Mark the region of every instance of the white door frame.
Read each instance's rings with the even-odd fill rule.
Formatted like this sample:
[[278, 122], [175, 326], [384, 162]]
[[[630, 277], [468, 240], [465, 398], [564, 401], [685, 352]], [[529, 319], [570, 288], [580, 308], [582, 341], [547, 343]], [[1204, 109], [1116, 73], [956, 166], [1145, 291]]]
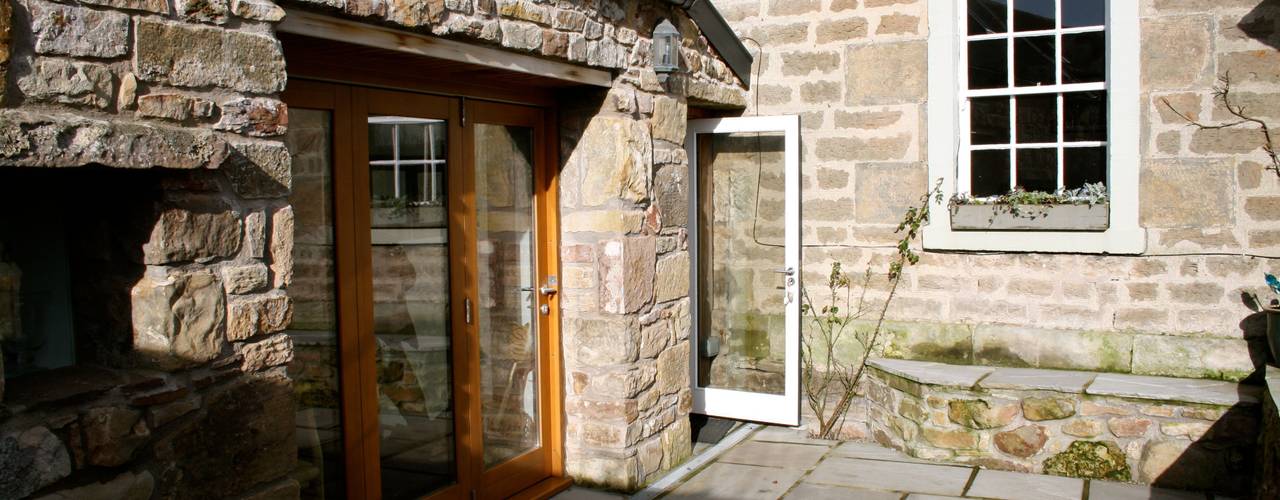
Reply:
[[[690, 376], [692, 392], [692, 412], [718, 417], [795, 426], [800, 424], [800, 324], [801, 236], [800, 119], [797, 115], [691, 120], [688, 125], [686, 148], [690, 167], [689, 184], [689, 212], [691, 325], [690, 340]], [[785, 379], [783, 395], [762, 394], [734, 390], [698, 387], [699, 336], [697, 330], [699, 323], [698, 289], [699, 279], [698, 247], [699, 243], [697, 184], [699, 180], [698, 149], [698, 135], [706, 134], [748, 133], [753, 132], [785, 133], [784, 146], [785, 190], [784, 214], [785, 228], [783, 269], [789, 270], [792, 280], [786, 280], [784, 292], [789, 299], [785, 304]]]

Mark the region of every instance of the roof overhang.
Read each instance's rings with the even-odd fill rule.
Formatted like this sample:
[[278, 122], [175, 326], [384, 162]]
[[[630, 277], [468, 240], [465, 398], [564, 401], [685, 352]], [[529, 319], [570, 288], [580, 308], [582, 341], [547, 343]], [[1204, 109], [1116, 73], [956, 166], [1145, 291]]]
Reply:
[[750, 87], [751, 70], [753, 63], [753, 57], [720, 13], [712, 4], [710, 0], [667, 0], [670, 4], [682, 6], [698, 26], [711, 45], [745, 86]]

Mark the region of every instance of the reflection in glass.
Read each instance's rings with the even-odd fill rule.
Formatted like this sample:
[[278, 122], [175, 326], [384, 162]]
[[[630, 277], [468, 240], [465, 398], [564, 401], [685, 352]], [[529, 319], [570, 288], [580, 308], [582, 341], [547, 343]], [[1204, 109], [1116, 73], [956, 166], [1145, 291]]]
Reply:
[[775, 272], [785, 261], [785, 176], [784, 135], [780, 133], [747, 133], [743, 134], [705, 134], [698, 139], [698, 190], [699, 208], [698, 283], [699, 317], [697, 351], [698, 349], [698, 386], [770, 394], [783, 394], [785, 378], [785, 320], [783, 277]]
[[1026, 191], [1053, 192], [1057, 190], [1057, 149], [1019, 149], [1017, 153], [1017, 185]]
[[302, 498], [315, 499], [344, 499], [343, 450], [336, 293], [331, 144], [331, 115], [326, 111], [292, 108], [285, 143], [292, 157], [292, 189], [289, 200], [294, 210], [293, 277], [289, 287], [289, 294], [293, 301], [293, 316], [287, 332], [294, 345], [294, 356], [287, 369], [293, 384], [296, 407], [295, 433], [298, 450], [298, 461], [293, 477], [299, 480]]
[[971, 144], [987, 145], [992, 144], [1010, 144], [1010, 98], [1002, 97], [976, 98], [971, 99], [970, 115], [971, 129]]
[[1064, 188], [1069, 189], [1077, 189], [1087, 184], [1100, 183], [1106, 184], [1107, 152], [1107, 147], [1087, 148], [1069, 148], [1064, 148]]
[[1062, 20], [1063, 28], [1073, 28], [1099, 26], [1104, 26], [1106, 17], [1106, 0], [1062, 0]]
[[1105, 31], [1063, 35], [1062, 74], [1064, 84], [1101, 82], [1106, 80], [1106, 42]]
[[[1014, 9], [1013, 18], [1014, 30], [1019, 32], [1055, 29], [1056, 24], [1055, 0], [1014, 0]], [[1069, 2], [1074, 0], [1064, 0]]]
[[1016, 98], [1017, 116], [1017, 142], [1021, 144], [1057, 142], [1057, 94], [1041, 94], [1039, 95], [1024, 95]]
[[491, 468], [540, 446], [539, 386], [537, 357], [538, 343], [535, 252], [534, 173], [533, 129], [525, 127], [477, 124], [475, 128], [475, 193], [477, 221], [478, 275], [478, 302], [477, 307], [479, 335], [484, 464]]
[[1019, 87], [1047, 85], [1052, 85], [1056, 83], [1056, 64], [1057, 58], [1055, 46], [1055, 38], [1052, 36], [1021, 37], [1014, 40], [1014, 73], [1015, 85]]
[[1007, 0], [968, 0], [968, 35], [980, 35], [1007, 32]]
[[982, 150], [971, 152], [971, 195], [975, 197], [985, 197], [1002, 195], [1009, 192], [1011, 163], [1009, 150]]
[[1091, 92], [1079, 92], [1063, 94], [1064, 116], [1064, 140], [1069, 142], [1076, 141], [1107, 141], [1107, 110], [1108, 100], [1106, 91], [1093, 91]]
[[993, 40], [973, 41], [968, 43], [969, 51], [969, 89], [978, 89], [1003, 88], [1008, 87], [1008, 65], [1007, 40]]
[[[454, 412], [451, 376], [450, 280], [446, 205], [425, 203], [403, 184], [405, 178], [395, 175], [397, 168], [423, 168], [411, 158], [429, 142], [401, 145], [399, 129], [409, 129], [413, 135], [439, 134], [440, 149], [426, 152], [436, 158], [433, 167], [443, 171], [447, 160], [445, 122], [413, 118], [370, 116], [370, 142], [373, 305], [374, 334], [377, 345], [377, 393], [383, 498], [417, 498], [455, 482]], [[391, 155], [384, 160], [374, 160], [383, 146], [374, 146], [375, 139], [391, 142]], [[376, 173], [391, 171], [391, 175], [380, 180]]]

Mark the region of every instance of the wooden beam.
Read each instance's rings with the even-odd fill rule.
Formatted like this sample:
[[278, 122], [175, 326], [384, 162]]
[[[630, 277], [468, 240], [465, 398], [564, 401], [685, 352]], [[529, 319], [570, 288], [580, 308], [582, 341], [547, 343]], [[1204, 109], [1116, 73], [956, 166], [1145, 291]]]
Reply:
[[601, 87], [612, 87], [613, 75], [609, 72], [476, 45], [372, 25], [294, 9], [286, 9], [286, 17], [277, 27], [278, 31], [306, 36], [333, 40], [365, 46], [493, 68]]

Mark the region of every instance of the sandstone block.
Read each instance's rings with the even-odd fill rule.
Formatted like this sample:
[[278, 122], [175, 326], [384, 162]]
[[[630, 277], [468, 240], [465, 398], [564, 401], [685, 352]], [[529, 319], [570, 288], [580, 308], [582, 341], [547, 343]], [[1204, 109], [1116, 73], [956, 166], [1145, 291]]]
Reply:
[[227, 321], [226, 338], [231, 341], [243, 341], [257, 336], [281, 332], [291, 323], [293, 314], [292, 300], [281, 292], [244, 298], [234, 298], [227, 305]]
[[657, 363], [656, 386], [662, 395], [676, 394], [680, 390], [689, 386], [689, 369], [690, 347], [689, 342], [683, 341], [663, 351], [658, 357]]
[[661, 303], [682, 298], [689, 295], [690, 287], [690, 264], [688, 252], [679, 252], [671, 256], [658, 260], [656, 271], [655, 287], [655, 302]]
[[996, 447], [1006, 454], [1021, 458], [1030, 458], [1039, 452], [1048, 440], [1048, 435], [1043, 427], [1036, 425], [1026, 425], [1011, 431], [1001, 432], [994, 435], [994, 442]]
[[183, 121], [193, 118], [207, 118], [213, 115], [214, 106], [212, 102], [202, 98], [176, 93], [155, 93], [142, 96], [137, 99], [138, 114], [142, 116], [168, 119], [176, 121]]
[[[637, 359], [640, 339], [639, 330], [633, 318], [603, 318], [601, 319], [574, 319], [566, 321], [565, 335], [568, 357], [579, 366], [606, 366], [616, 364], [633, 362]], [[630, 397], [628, 396], [610, 395], [614, 397]]]
[[259, 341], [237, 345], [237, 351], [243, 358], [241, 370], [245, 372], [258, 372], [273, 367], [285, 365], [293, 360], [293, 344], [291, 338], [286, 335], [276, 335]]
[[1143, 20], [1141, 32], [1142, 42], [1142, 79], [1144, 88], [1157, 89], [1179, 89], [1199, 85], [1206, 86], [1211, 81], [1212, 19], [1207, 16], [1187, 16], [1183, 17], [1148, 18]]
[[123, 55], [128, 51], [129, 16], [119, 12], [103, 11], [51, 3], [40, 0], [25, 0], [31, 19], [31, 28], [35, 43], [35, 51], [39, 54], [79, 56], [109, 58]]
[[843, 19], [828, 20], [820, 22], [816, 28], [816, 44], [822, 45], [834, 42], [840, 42], [863, 38], [867, 36], [869, 28], [868, 21], [862, 17], [852, 17]]
[[769, 0], [767, 11], [767, 15], [774, 16], [783, 16], [801, 14], [820, 11], [821, 5], [818, 0]]
[[688, 220], [687, 216], [689, 200], [688, 195], [688, 169], [683, 165], [669, 165], [659, 170], [655, 177], [654, 188], [657, 203], [664, 227], [687, 227]]
[[228, 155], [228, 146], [221, 138], [206, 130], [148, 125], [90, 119], [66, 114], [43, 114], [12, 110], [0, 110], [0, 164], [11, 166], [65, 167], [95, 164], [124, 168], [143, 168], [158, 167], [180, 169], [217, 168]]
[[654, 108], [651, 123], [653, 138], [664, 140], [676, 144], [683, 144], [685, 140], [687, 119], [687, 107], [679, 100], [665, 96], [659, 96], [654, 99]]
[[840, 66], [840, 56], [838, 52], [830, 51], [798, 51], [785, 53], [781, 55], [783, 75], [788, 77], [805, 76], [815, 72], [821, 74], [826, 74], [838, 70]]
[[1044, 421], [1066, 419], [1076, 414], [1074, 402], [1071, 398], [1049, 397], [1029, 397], [1022, 401], [1023, 416], [1028, 420], [1035, 421]]
[[120, 466], [128, 462], [132, 457], [136, 449], [151, 435], [140, 412], [126, 408], [110, 407], [99, 407], [88, 410], [82, 418], [87, 459], [90, 464], [108, 467]]
[[[923, 40], [850, 46], [846, 52], [846, 104], [855, 105], [893, 104], [920, 101], [925, 97], [927, 90], [927, 44]], [[877, 71], [866, 71], [866, 68], [877, 68]], [[894, 61], [894, 64], [884, 64], [885, 61]]]
[[621, 200], [632, 203], [638, 203], [648, 198], [648, 173], [652, 164], [652, 152], [649, 128], [645, 123], [625, 118], [599, 116], [592, 119], [569, 160], [582, 173], [581, 188], [581, 200], [584, 206], [601, 206], [612, 200]]
[[235, 265], [223, 267], [221, 272], [223, 285], [228, 294], [243, 294], [261, 291], [269, 285], [268, 269], [264, 264], [255, 263], [244, 265]]
[[84, 0], [80, 3], [130, 10], [151, 12], [161, 14], [169, 14], [168, 2], [164, 0]]
[[841, 82], [827, 81], [821, 81], [819, 82], [808, 82], [800, 85], [801, 102], [812, 104], [821, 103], [836, 103], [840, 102], [842, 87]]
[[1065, 434], [1078, 437], [1091, 438], [1098, 436], [1103, 432], [1103, 424], [1097, 420], [1085, 419], [1076, 419], [1062, 426], [1061, 430]]
[[1151, 164], [1144, 166], [1141, 173], [1140, 202], [1141, 221], [1145, 227], [1204, 227], [1227, 226], [1232, 222], [1234, 184], [1232, 181], [1234, 177], [1231, 165], [1222, 161], [1202, 164]]
[[855, 173], [855, 207], [856, 219], [859, 224], [896, 224], [901, 221], [906, 210], [917, 205], [927, 186], [927, 172], [922, 164], [858, 164]]
[[234, 190], [242, 197], [251, 199], [274, 198], [282, 198], [288, 195], [292, 188], [291, 156], [287, 147], [281, 143], [269, 142], [248, 142], [235, 144], [227, 160], [222, 164], [221, 169], [230, 181]]
[[1230, 380], [1240, 380], [1252, 373], [1255, 369], [1248, 342], [1242, 339], [1183, 337], [1152, 335], [1139, 335], [1134, 338], [1133, 373], [1149, 375]]
[[272, 37], [248, 32], [160, 21], [144, 18], [137, 21], [135, 32], [134, 66], [137, 77], [145, 81], [189, 87], [217, 86], [246, 92], [273, 93], [283, 90], [285, 80], [284, 57], [279, 42]]
[[274, 136], [284, 134], [288, 124], [288, 117], [286, 105], [279, 100], [267, 98], [239, 98], [220, 103], [222, 115], [215, 128], [259, 137]]
[[1178, 437], [1186, 437], [1195, 442], [1199, 441], [1211, 430], [1211, 424], [1207, 422], [1163, 422], [1160, 426], [1161, 432], [1167, 436]]
[[231, 0], [231, 11], [237, 16], [246, 19], [270, 22], [277, 22], [283, 19], [285, 15], [284, 10], [274, 3], [268, 0]]
[[1224, 74], [1229, 73], [1232, 77], [1233, 83], [1249, 83], [1254, 82], [1264, 84], [1280, 81], [1280, 52], [1273, 49], [1268, 49], [1225, 53], [1218, 56], [1218, 71]]
[[292, 207], [284, 207], [275, 211], [271, 217], [271, 237], [270, 242], [271, 270], [273, 277], [273, 285], [277, 288], [286, 288], [292, 283], [294, 264], [293, 256], [295, 224], [294, 212]]
[[1118, 481], [1130, 481], [1131, 473], [1124, 453], [1116, 443], [1108, 441], [1075, 441], [1064, 451], [1055, 455], [1044, 462], [1044, 472], [1050, 474], [1070, 477]]
[[1191, 137], [1190, 148], [1191, 152], [1203, 155], [1244, 155], [1262, 149], [1266, 143], [1264, 134], [1258, 129], [1238, 127], [1218, 129], [1200, 129], [1193, 132]]
[[1245, 207], [1245, 212], [1253, 221], [1280, 221], [1280, 196], [1260, 196], [1256, 197], [1250, 197], [1246, 200]]
[[199, 271], [164, 275], [147, 274], [132, 290], [133, 348], [143, 362], [164, 369], [172, 369], [211, 361], [220, 355], [224, 344], [225, 310], [222, 286], [214, 273]]
[[215, 204], [204, 208], [165, 206], [160, 207], [158, 217], [148, 242], [143, 246], [144, 264], [157, 265], [189, 261], [205, 261], [221, 257], [231, 257], [240, 250], [242, 230], [238, 214], [225, 205]]
[[230, 12], [230, 6], [228, 0], [174, 0], [174, 6], [177, 14], [185, 21], [224, 25]]
[[1145, 435], [1152, 425], [1153, 421], [1146, 418], [1130, 417], [1116, 417], [1108, 420], [1108, 427], [1112, 433], [1117, 437], [1126, 438], [1141, 437]]
[[656, 239], [652, 236], [635, 236], [601, 242], [597, 251], [598, 259], [597, 265], [600, 287], [600, 303], [606, 312], [615, 313], [629, 313], [637, 311], [653, 299], [656, 261]]
[[922, 435], [924, 439], [934, 446], [941, 448], [957, 450], [966, 449], [977, 449], [980, 440], [979, 436], [976, 432], [964, 430], [942, 430], [931, 427], [925, 427], [922, 431]]
[[5, 471], [0, 476], [0, 491], [14, 498], [23, 498], [70, 475], [71, 471], [71, 459], [67, 450], [57, 436], [44, 427], [38, 426], [22, 431], [10, 432], [0, 437], [0, 470]]
[[40, 102], [49, 102], [107, 108], [114, 102], [114, 88], [113, 75], [108, 67], [100, 64], [60, 59], [37, 58], [31, 68], [30, 73], [18, 79], [17, 87], [28, 100]]
[[68, 500], [91, 499], [142, 500], [150, 500], [155, 488], [155, 479], [149, 470], [138, 473], [127, 471], [105, 482], [100, 482], [69, 489], [57, 491], [39, 498], [38, 500]]
[[949, 402], [949, 417], [952, 422], [974, 429], [990, 429], [1002, 427], [1011, 423], [1018, 413], [1018, 405], [998, 401], [994, 402], [982, 399], [975, 400], [953, 400]]

